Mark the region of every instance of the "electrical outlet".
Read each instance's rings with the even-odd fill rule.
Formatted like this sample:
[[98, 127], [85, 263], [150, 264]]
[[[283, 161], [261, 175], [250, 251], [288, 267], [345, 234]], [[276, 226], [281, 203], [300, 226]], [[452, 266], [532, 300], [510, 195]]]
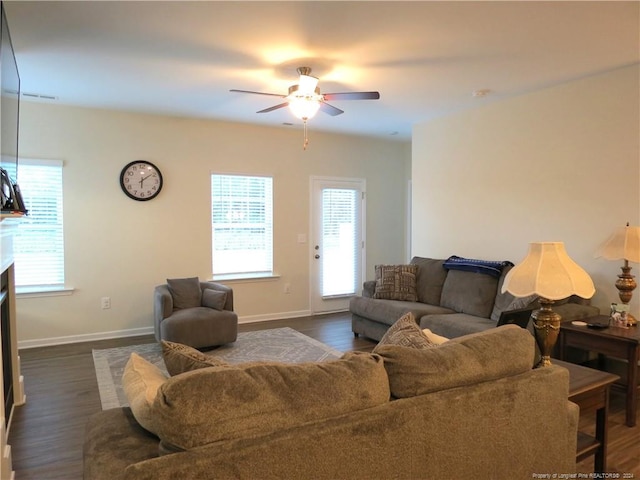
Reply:
[[285, 283], [284, 286], [284, 293], [286, 294], [290, 294], [291, 292], [291, 287], [289, 283]]
[[101, 305], [102, 309], [110, 309], [111, 307], [111, 301], [110, 297], [102, 297], [101, 301]]

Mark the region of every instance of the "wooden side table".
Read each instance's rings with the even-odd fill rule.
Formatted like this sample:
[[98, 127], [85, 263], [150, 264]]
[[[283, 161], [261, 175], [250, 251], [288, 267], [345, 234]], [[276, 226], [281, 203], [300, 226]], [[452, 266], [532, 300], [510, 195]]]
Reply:
[[[623, 328], [615, 327], [610, 327], [603, 329], [594, 329], [583, 326], [577, 326], [568, 321], [561, 324], [558, 343], [559, 347], [559, 358], [563, 360], [567, 347], [576, 347], [603, 355], [626, 360], [627, 362], [625, 391], [626, 395], [626, 425], [632, 427], [636, 425], [637, 408], [639, 385], [638, 387], [639, 372], [638, 363], [640, 359], [640, 327]], [[609, 316], [598, 316], [586, 319], [585, 322], [602, 323], [608, 323]]]
[[594, 454], [594, 472], [606, 472], [607, 460], [609, 395], [610, 386], [620, 377], [612, 374], [554, 359], [553, 364], [566, 368], [569, 372], [569, 400], [577, 404], [580, 408], [580, 416], [595, 412], [596, 418], [596, 426], [595, 437], [579, 432], [577, 445], [576, 460], [580, 461]]

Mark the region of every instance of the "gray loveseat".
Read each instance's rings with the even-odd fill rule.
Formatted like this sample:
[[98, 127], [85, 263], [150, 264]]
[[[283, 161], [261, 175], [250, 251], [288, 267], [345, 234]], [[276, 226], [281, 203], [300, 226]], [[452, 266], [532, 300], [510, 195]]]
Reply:
[[[375, 340], [380, 340], [388, 328], [407, 312], [413, 313], [421, 328], [428, 328], [436, 334], [451, 338], [482, 331], [495, 327], [502, 312], [528, 307], [536, 308], [536, 298], [516, 298], [508, 293], [500, 293], [505, 274], [514, 266], [509, 262], [494, 262], [504, 264], [501, 274], [497, 277], [482, 273], [444, 268], [445, 259], [437, 259], [414, 257], [410, 263], [417, 266], [416, 281], [417, 301], [404, 301], [375, 298], [376, 281], [364, 281], [362, 296], [353, 297], [350, 302], [350, 311], [352, 315], [352, 329], [355, 335], [362, 335]], [[589, 300], [574, 296], [554, 304], [554, 310], [562, 316], [562, 321], [569, 321], [599, 315], [599, 308], [590, 305]]]
[[568, 401], [568, 370], [555, 366], [533, 370], [534, 338], [519, 327], [507, 326], [453, 340], [437, 347], [420, 350], [393, 345], [376, 346], [378, 354], [350, 353], [338, 360], [309, 364], [284, 364], [266, 363], [208, 367], [162, 379], [151, 396], [148, 387], [144, 396], [151, 397], [151, 407], [141, 421], [156, 434], [142, 428], [129, 407], [101, 411], [88, 419], [84, 447], [84, 480], [266, 479], [477, 479], [529, 479], [535, 474], [575, 472], [578, 406]]

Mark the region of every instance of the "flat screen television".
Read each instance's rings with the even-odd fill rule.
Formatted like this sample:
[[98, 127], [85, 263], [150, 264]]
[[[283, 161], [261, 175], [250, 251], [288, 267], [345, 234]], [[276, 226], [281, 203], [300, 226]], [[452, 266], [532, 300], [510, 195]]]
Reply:
[[7, 21], [4, 4], [0, 1], [1, 17], [0, 28], [1, 32], [0, 49], [0, 211], [25, 211], [20, 192], [16, 182], [18, 175], [18, 145], [19, 125], [20, 79]]

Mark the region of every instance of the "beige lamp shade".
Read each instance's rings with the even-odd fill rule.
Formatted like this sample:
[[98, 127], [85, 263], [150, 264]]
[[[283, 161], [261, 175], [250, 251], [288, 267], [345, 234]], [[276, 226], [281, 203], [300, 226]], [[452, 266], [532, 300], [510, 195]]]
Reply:
[[509, 271], [503, 283], [502, 292], [508, 292], [517, 297], [526, 297], [534, 294], [549, 300], [559, 300], [573, 295], [577, 295], [583, 298], [591, 298], [596, 291], [592, 280], [585, 270], [584, 270], [568, 256], [563, 242], [531, 242], [527, 256], [524, 260]]
[[596, 255], [598, 257], [602, 257], [609, 260], [618, 260], [623, 259], [631, 262], [640, 263], [640, 226], [626, 226], [618, 227], [602, 246], [601, 246]]

